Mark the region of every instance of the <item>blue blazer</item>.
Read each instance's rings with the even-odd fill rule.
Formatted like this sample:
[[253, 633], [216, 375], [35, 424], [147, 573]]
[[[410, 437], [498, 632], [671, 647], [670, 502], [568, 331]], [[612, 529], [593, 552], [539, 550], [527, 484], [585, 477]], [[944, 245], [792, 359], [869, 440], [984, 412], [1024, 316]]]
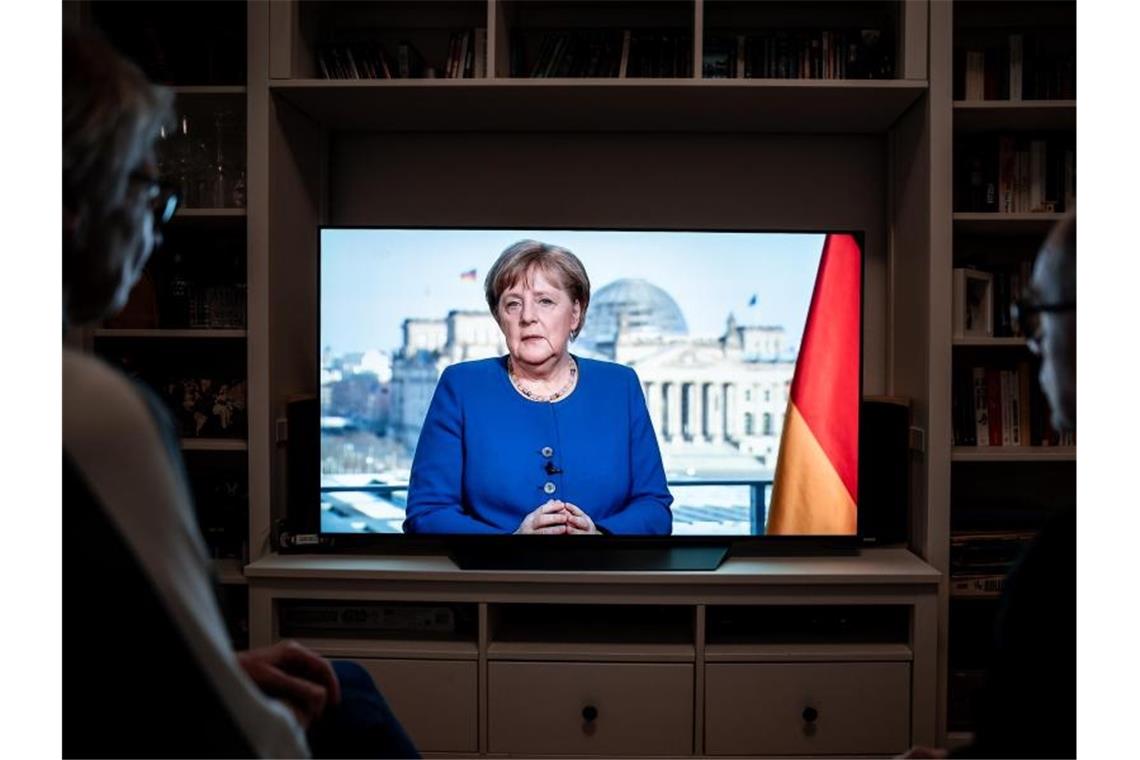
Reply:
[[550, 499], [569, 501], [584, 510], [604, 533], [632, 535], [668, 535], [672, 529], [671, 496], [667, 487], [660, 453], [636, 372], [624, 365], [578, 358], [578, 383], [573, 393], [558, 403], [535, 402], [520, 395], [509, 380], [505, 356], [451, 365], [442, 372], [421, 432], [412, 466], [404, 532], [512, 534], [526, 515]]

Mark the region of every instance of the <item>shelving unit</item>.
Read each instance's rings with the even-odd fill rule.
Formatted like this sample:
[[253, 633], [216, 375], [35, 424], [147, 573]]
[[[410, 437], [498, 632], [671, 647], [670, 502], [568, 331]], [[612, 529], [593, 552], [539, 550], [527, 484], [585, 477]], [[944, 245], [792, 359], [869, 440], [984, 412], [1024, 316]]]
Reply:
[[[229, 382], [245, 383], [248, 332], [244, 324], [247, 233], [247, 213], [238, 177], [244, 177], [248, 86], [246, 74], [247, 10], [243, 4], [122, 3], [86, 0], [72, 9], [73, 19], [96, 27], [151, 78], [173, 90], [178, 123], [170, 126], [159, 146], [160, 168], [166, 179], [180, 186], [183, 203], [163, 233], [165, 245], [152, 256], [145, 279], [121, 316], [85, 335], [85, 345], [148, 383], [178, 412], [171, 386], [184, 380], [210, 378], [215, 389]], [[185, 437], [180, 442], [201, 525], [212, 550], [215, 543], [240, 549], [240, 555], [215, 560], [216, 576], [227, 590], [223, 605], [231, 631], [242, 642], [248, 616], [242, 568], [247, 560], [248, 504], [241, 496], [249, 489], [248, 441], [244, 438]], [[233, 399], [233, 415], [246, 415], [243, 388]], [[243, 514], [227, 513], [239, 507]], [[186, 313], [196, 307], [202, 314]]]
[[[423, 647], [408, 635], [301, 636], [321, 652], [356, 658], [374, 673], [409, 731], [426, 752], [470, 754], [890, 754], [938, 741], [938, 554], [947, 544], [925, 494], [915, 496], [908, 548], [851, 558], [802, 558], [730, 563], [713, 574], [585, 573], [570, 585], [564, 573], [466, 573], [438, 556], [287, 556], [273, 553], [274, 530], [287, 513], [285, 458], [274, 435], [290, 397], [317, 394], [317, 287], [319, 227], [434, 226], [864, 231], [866, 263], [864, 390], [916, 398], [914, 425], [927, 428], [932, 416], [927, 337], [912, 331], [929, 302], [915, 265], [929, 278], [929, 210], [902, 205], [931, 195], [929, 2], [892, 2], [604, 2], [481, 0], [474, 2], [250, 3], [250, 208], [250, 430], [251, 526], [255, 559], [248, 568], [254, 645], [301, 633], [280, 628], [289, 601], [342, 600], [428, 604], [478, 604], [478, 631]], [[705, 79], [700, 66], [707, 33], [784, 29], [880, 29], [896, 48], [890, 79]], [[511, 45], [521, 37], [526, 61], [551, 31], [665, 28], [692, 36], [692, 77], [659, 78], [511, 77]], [[455, 28], [486, 27], [488, 67], [483, 79], [320, 79], [319, 46], [363, 29], [388, 47], [406, 37], [438, 68]], [[713, 622], [719, 606], [793, 604], [812, 609], [864, 604], [891, 618], [902, 608], [902, 633], [853, 640], [838, 631], [811, 640], [809, 621], [787, 638], [768, 636], [772, 622], [757, 624], [735, 640]], [[581, 613], [576, 622], [549, 608], [538, 614], [556, 623], [534, 633], [501, 622], [505, 607], [540, 604]], [[835, 722], [813, 735], [802, 716], [808, 692], [828, 694]], [[652, 636], [628, 617], [658, 604], [681, 610]], [[582, 728], [586, 689], [607, 697], [595, 741]], [[579, 607], [602, 605], [625, 621], [600, 638], [584, 629], [611, 616]], [[918, 462], [914, 481], [924, 487], [932, 464]], [[892, 716], [871, 732], [871, 713]], [[850, 696], [870, 683], [872, 694], [862, 700]], [[756, 694], [772, 678], [780, 688]]]
[[[1051, 508], [1075, 503], [1076, 446], [953, 446], [950, 450], [948, 535], [972, 529], [1009, 534], [1034, 531]], [[954, 51], [953, 65], [960, 75], [966, 50], [985, 48], [987, 56], [1000, 52], [1011, 34], [1043, 39], [1039, 54], [1062, 56], [1075, 49], [1075, 2], [1002, 2], [988, 4], [959, 2], [940, 10], [946, 17], [947, 46]], [[980, 213], [955, 210], [943, 209], [950, 235], [947, 265], [1009, 271], [1034, 257], [1049, 230], [1065, 216], [1061, 213]], [[948, 747], [962, 746], [972, 741], [969, 707], [972, 692], [980, 680], [1000, 592], [949, 596], [944, 621], [948, 658]], [[952, 100], [950, 148], [968, 155], [969, 142], [996, 133], [1015, 137], [1075, 134], [1077, 118], [1076, 99]], [[947, 370], [969, 366], [1010, 367], [1030, 359], [1025, 337], [951, 338]], [[947, 172], [944, 177], [947, 198], [954, 198], [954, 172]], [[1035, 363], [1029, 373], [1032, 386], [1038, 385]], [[1030, 88], [1028, 63], [1023, 86]], [[953, 412], [946, 408], [943, 412], [953, 425]], [[999, 68], [997, 77], [1010, 75]]]

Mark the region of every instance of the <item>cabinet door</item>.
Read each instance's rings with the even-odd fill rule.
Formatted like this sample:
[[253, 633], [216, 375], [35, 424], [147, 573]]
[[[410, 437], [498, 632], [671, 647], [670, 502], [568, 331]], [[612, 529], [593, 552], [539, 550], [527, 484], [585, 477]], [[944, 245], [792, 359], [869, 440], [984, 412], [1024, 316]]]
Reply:
[[712, 664], [706, 665], [706, 753], [712, 755], [802, 754], [891, 754], [905, 751], [909, 745], [910, 703], [910, 664], [903, 662], [846, 663]]
[[495, 753], [587, 755], [692, 755], [693, 738], [693, 666], [688, 664], [554, 663], [492, 662], [489, 666], [489, 751]]
[[368, 671], [418, 749], [424, 752], [477, 752], [477, 663], [460, 661], [356, 659], [357, 663]]

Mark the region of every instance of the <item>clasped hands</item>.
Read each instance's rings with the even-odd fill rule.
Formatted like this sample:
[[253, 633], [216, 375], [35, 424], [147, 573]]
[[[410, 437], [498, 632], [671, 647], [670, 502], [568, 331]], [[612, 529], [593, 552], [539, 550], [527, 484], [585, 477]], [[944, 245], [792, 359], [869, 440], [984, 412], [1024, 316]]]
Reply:
[[569, 502], [551, 499], [531, 512], [523, 519], [515, 533], [520, 534], [544, 534], [559, 535], [566, 534], [583, 535], [600, 533], [590, 516], [577, 506]]
[[323, 713], [327, 706], [337, 704], [341, 698], [339, 681], [329, 661], [295, 641], [281, 641], [271, 646], [237, 652], [238, 664], [265, 695], [282, 701], [289, 707], [302, 727], [307, 730]]

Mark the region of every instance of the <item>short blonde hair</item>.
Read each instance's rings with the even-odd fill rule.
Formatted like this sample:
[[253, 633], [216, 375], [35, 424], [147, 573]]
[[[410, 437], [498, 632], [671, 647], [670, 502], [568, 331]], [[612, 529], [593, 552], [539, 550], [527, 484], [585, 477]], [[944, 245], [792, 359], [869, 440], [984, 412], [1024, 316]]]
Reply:
[[485, 279], [485, 293], [487, 302], [493, 316], [498, 320], [498, 305], [502, 294], [522, 280], [536, 267], [557, 278], [561, 286], [581, 307], [577, 328], [570, 333], [571, 340], [576, 339], [584, 324], [590, 297], [590, 283], [585, 269], [580, 260], [568, 249], [533, 240], [522, 240], [506, 248], [492, 266]]

